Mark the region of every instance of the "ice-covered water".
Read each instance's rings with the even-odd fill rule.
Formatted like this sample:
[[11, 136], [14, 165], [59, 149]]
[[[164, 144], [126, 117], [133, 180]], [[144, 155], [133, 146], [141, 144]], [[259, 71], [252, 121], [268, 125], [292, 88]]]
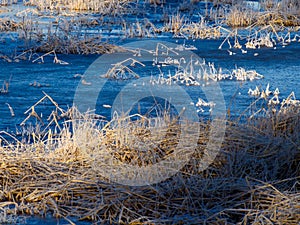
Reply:
[[[264, 79], [251, 81], [244, 81], [224, 80], [219, 82], [226, 102], [226, 106], [231, 108], [231, 112], [238, 114], [245, 110], [255, 98], [248, 95], [249, 88], [253, 89], [257, 86], [264, 88], [269, 84], [271, 89], [279, 88], [281, 99], [285, 98], [294, 90], [296, 97], [300, 98], [300, 44], [296, 42], [290, 44], [286, 46], [279, 45], [275, 48], [264, 48], [249, 50], [244, 55], [240, 49], [231, 50], [234, 54], [229, 54], [228, 48], [218, 49], [223, 40], [196, 40], [172, 39], [170, 34], [164, 33], [159, 37], [154, 40], [169, 41], [179, 44], [193, 45], [198, 49], [193, 51], [201, 58], [208, 62], [213, 62], [216, 68], [220, 67], [224, 70], [231, 70], [240, 67], [250, 70], [255, 70], [264, 76]], [[10, 62], [0, 59], [0, 89], [5, 80], [10, 80], [9, 92], [6, 94], [0, 94], [0, 131], [4, 130], [13, 133], [20, 129], [20, 123], [26, 118], [25, 111], [41, 98], [44, 96], [43, 91], [53, 98], [62, 108], [66, 109], [72, 105], [76, 89], [81, 81], [77, 74], [83, 74], [87, 69], [99, 56], [93, 55], [87, 56], [85, 55], [58, 55], [59, 59], [69, 63], [68, 65], [62, 65], [53, 63], [53, 55], [47, 56], [44, 63], [33, 63], [30, 61]], [[107, 106], [113, 104], [114, 99], [122, 88], [130, 81], [116, 81], [112, 80], [107, 83], [107, 92], [98, 97], [97, 113], [104, 115], [109, 119], [111, 109]], [[12, 41], [9, 34], [2, 34], [0, 34], [6, 36], [5, 42], [1, 37], [0, 49], [0, 53], [13, 55], [21, 53], [17, 47], [21, 43], [15, 43], [19, 40]], [[185, 87], [183, 87], [191, 97], [195, 104], [199, 97], [206, 99], [200, 85]], [[49, 112], [53, 107], [49, 102], [45, 102], [36, 108], [37, 113], [45, 120]], [[40, 219], [33, 217], [26, 220], [27, 224], [55, 224], [59, 222], [52, 218]], [[119, 31], [114, 29], [103, 36], [109, 36], [114, 34], [113, 38], [116, 39], [120, 38]], [[147, 69], [141, 68], [134, 71], [143, 77], [149, 75]], [[137, 41], [137, 39], [129, 39], [125, 40], [119, 39], [117, 43], [121, 45], [126, 42]], [[149, 14], [153, 21], [158, 18], [155, 14]], [[12, 117], [8, 105], [12, 107], [15, 115]], [[104, 78], [96, 77], [95, 79], [106, 79]]]
[[[45, 63], [41, 64], [28, 61], [13, 62], [9, 63], [3, 60], [0, 61], [0, 83], [10, 79], [9, 94], [0, 94], [0, 111], [1, 117], [0, 130], [15, 132], [19, 125], [25, 118], [24, 112], [43, 96], [42, 90], [50, 95], [62, 108], [66, 109], [73, 105], [73, 97], [81, 78], [73, 78], [77, 74], [83, 74], [88, 67], [99, 56], [65, 55], [59, 55], [58, 58], [69, 63], [69, 65], [53, 64], [53, 56], [49, 56], [45, 57]], [[231, 98], [235, 95], [235, 110], [242, 111], [253, 99], [247, 93], [249, 88], [255, 88], [257, 85], [264, 89], [269, 83], [272, 90], [278, 87], [281, 93], [280, 96], [285, 99], [293, 90], [297, 96], [300, 97], [300, 57], [299, 53], [300, 47], [299, 43], [292, 43], [286, 47], [279, 46], [275, 49], [264, 48], [248, 51], [247, 55], [236, 51], [237, 55], [229, 55], [227, 50], [219, 50], [218, 47], [222, 41], [212, 40], [205, 40], [189, 41], [177, 40], [178, 44], [190, 44], [198, 48], [195, 52], [199, 57], [204, 59], [208, 62], [214, 62], [216, 68], [220, 67], [224, 70], [227, 69], [231, 70], [237, 67], [242, 67], [248, 70], [255, 70], [260, 74], [264, 75], [264, 79], [244, 82], [228, 80], [219, 82], [228, 107]], [[112, 104], [114, 99], [117, 94], [128, 81], [109, 81], [109, 94], [102, 96], [98, 100], [97, 112], [107, 116], [110, 114], [109, 109], [103, 107], [103, 104]], [[193, 87], [184, 87], [191, 96], [196, 103], [198, 97], [205, 98], [200, 87], [197, 86]], [[6, 102], [15, 110], [15, 116], [12, 117]], [[136, 72], [140, 74], [145, 74], [145, 68], [139, 68]], [[4, 44], [0, 48], [6, 48], [10, 45]], [[47, 110], [47, 103], [45, 103], [45, 110]], [[42, 114], [43, 110], [41, 107], [40, 111]], [[106, 79], [100, 77], [96, 79]], [[254, 56], [255, 52], [259, 55]]]

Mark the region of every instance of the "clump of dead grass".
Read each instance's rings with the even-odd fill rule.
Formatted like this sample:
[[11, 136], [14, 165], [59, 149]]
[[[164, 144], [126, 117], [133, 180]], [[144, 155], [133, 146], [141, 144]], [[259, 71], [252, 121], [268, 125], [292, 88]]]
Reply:
[[295, 15], [299, 14], [300, 6], [299, 1], [295, 0], [280, 0], [282, 1], [274, 0], [262, 0], [260, 2], [263, 8], [269, 11], [281, 11], [281, 12]]
[[[62, 18], [57, 20], [57, 21], [42, 25], [37, 22], [35, 22], [30, 18], [26, 16], [23, 22], [18, 23], [17, 31], [20, 39], [25, 41], [25, 48], [23, 54], [21, 54], [24, 58], [29, 51], [31, 56], [35, 53], [38, 52], [46, 53], [54, 51], [57, 53], [66, 54], [100, 54], [118, 51], [122, 51], [122, 49], [114, 45], [102, 40], [101, 36], [98, 33], [94, 34], [81, 35], [86, 32], [87, 27], [91, 26], [98, 21], [90, 21], [83, 18], [79, 19], [77, 17], [71, 20]], [[48, 32], [44, 32], [46, 28]]]
[[19, 28], [19, 24], [13, 20], [12, 20], [8, 18], [1, 18], [0, 21], [0, 31], [6, 31], [4, 32], [11, 31], [15, 31]]
[[245, 6], [241, 3], [232, 6], [227, 13], [225, 11], [225, 22], [228, 26], [233, 27], [246, 27], [256, 25], [261, 26], [270, 25], [278, 25], [288, 27], [299, 26], [300, 22], [299, 15], [299, 11], [300, 9], [298, 3], [291, 1], [281, 1], [279, 2], [271, 0], [273, 1], [266, 1], [259, 3], [264, 10], [262, 11], [254, 10], [251, 8]]
[[231, 27], [245, 27], [249, 26], [253, 24], [257, 21], [257, 15], [258, 13], [253, 11], [253, 10], [245, 8], [238, 6], [232, 6], [229, 12], [229, 13], [226, 14], [226, 16], [225, 20], [227, 25]]
[[35, 52], [50, 52], [54, 50], [55, 52], [63, 54], [101, 54], [114, 52], [123, 50], [117, 46], [102, 41], [101, 38], [95, 37], [88, 38], [83, 40], [79, 38], [68, 38], [67, 40], [62, 36], [53, 35], [53, 36], [48, 37], [47, 40], [37, 47], [33, 48]]
[[164, 32], [169, 32], [173, 33], [175, 37], [181, 37], [197, 39], [215, 39], [220, 38], [222, 34], [220, 26], [209, 25], [207, 20], [206, 22], [205, 17], [200, 17], [199, 21], [197, 22], [192, 22], [187, 19], [183, 16], [178, 13], [179, 14], [173, 15], [171, 16], [169, 20], [164, 26], [161, 30]]
[[45, 11], [49, 10], [54, 11], [54, 10], [59, 11], [69, 10], [80, 11], [89, 11], [98, 12], [105, 15], [108, 14], [113, 14], [115, 15], [124, 12], [128, 3], [133, 2], [130, 0], [112, 0], [94, 1], [72, 0], [66, 0], [54, 1], [50, 0], [46, 1], [30, 0], [24, 2], [25, 5], [37, 6], [40, 11]]
[[300, 24], [300, 20], [299, 16], [296, 15], [279, 12], [278, 12], [270, 11], [272, 12], [267, 12], [261, 15], [257, 18], [257, 23], [260, 25], [266, 25], [273, 24], [288, 27], [299, 26]]
[[162, 32], [162, 30], [158, 28], [151, 22], [147, 19], [142, 20], [144, 21], [138, 21], [135, 23], [130, 23], [124, 22], [122, 26], [123, 26], [123, 32], [125, 36], [130, 38], [137, 37], [141, 38], [145, 37], [148, 38], [152, 37], [156, 37], [157, 34]]

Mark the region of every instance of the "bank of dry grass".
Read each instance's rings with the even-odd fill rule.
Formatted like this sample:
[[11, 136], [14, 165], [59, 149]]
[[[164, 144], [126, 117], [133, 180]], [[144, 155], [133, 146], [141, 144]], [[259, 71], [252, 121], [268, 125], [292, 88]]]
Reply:
[[246, 27], [255, 25], [259, 26], [263, 26], [272, 24], [279, 25], [285, 27], [290, 27], [299, 26], [300, 24], [300, 20], [299, 16], [282, 12], [275, 11], [255, 12], [248, 9], [236, 7], [233, 7], [227, 15], [226, 13], [226, 17], [225, 21], [228, 26], [233, 27]]
[[279, 1], [272, 0], [266, 1], [261, 1], [257, 4], [260, 4], [258, 9], [255, 9], [250, 6], [246, 6], [245, 3], [237, 3], [230, 7], [229, 11], [225, 15], [225, 20], [226, 24], [232, 27], [246, 27], [256, 25], [261, 26], [273, 24], [287, 27], [300, 26], [300, 6], [298, 1], [289, 0]]
[[176, 147], [184, 124], [179, 127], [177, 118], [163, 113], [161, 117], [150, 119], [137, 114], [134, 120], [130, 117], [116, 117], [109, 123], [96, 119], [94, 115], [79, 115], [73, 108], [63, 114], [69, 117], [67, 124], [72, 124], [75, 128], [72, 133], [67, 125], [57, 135], [52, 132], [30, 134], [31, 144], [18, 142], [14, 144], [6, 143], [2, 132], [0, 155], [0, 212], [1, 218], [18, 218], [12, 215], [44, 215], [49, 214], [69, 220], [73, 217], [83, 220], [112, 223], [189, 223], [264, 224], [296, 224], [300, 219], [300, 196], [299, 192], [300, 164], [300, 125], [299, 108], [294, 108], [284, 113], [276, 113], [265, 118], [252, 118], [246, 123], [228, 121], [225, 137], [219, 154], [213, 164], [203, 172], [200, 168], [205, 146], [209, 140], [208, 133], [212, 125], [209, 121], [197, 123], [200, 128], [199, 135], [189, 131], [190, 140], [197, 140], [198, 144], [190, 160], [180, 171], [170, 178], [157, 184], [131, 187], [109, 181], [109, 174], [102, 176], [100, 170], [103, 162], [98, 157], [112, 157], [120, 162], [132, 165], [145, 166], [154, 164], [168, 157]]

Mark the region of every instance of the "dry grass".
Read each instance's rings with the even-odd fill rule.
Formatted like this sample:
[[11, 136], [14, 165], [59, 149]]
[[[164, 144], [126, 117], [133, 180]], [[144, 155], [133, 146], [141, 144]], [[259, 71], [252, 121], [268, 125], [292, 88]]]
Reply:
[[147, 19], [146, 18], [142, 21], [137, 21], [134, 23], [130, 23], [124, 22], [122, 26], [123, 26], [123, 32], [126, 37], [132, 38], [137, 37], [141, 38], [145, 37], [148, 38], [153, 37], [151, 38], [156, 37], [157, 33], [161, 33], [162, 31], [162, 30], [157, 28], [154, 24]]
[[300, 26], [300, 20], [299, 16], [291, 14], [288, 14], [279, 12], [271, 12], [273, 11], [262, 14], [262, 15], [257, 18], [257, 23], [260, 25], [265, 25], [274, 24], [286, 27]]
[[245, 27], [249, 26], [253, 24], [257, 21], [257, 12], [255, 12], [249, 9], [244, 8], [237, 6], [233, 6], [230, 10], [230, 12], [226, 14], [226, 16], [225, 20], [227, 25], [231, 27]]
[[161, 30], [164, 32], [169, 32], [173, 33], [175, 37], [181, 37], [197, 39], [216, 39], [221, 37], [221, 27], [219, 26], [209, 25], [207, 21], [202, 17], [200, 18], [198, 22], [191, 22], [183, 16], [179, 15], [181, 14], [175, 14], [177, 15], [172, 15], [169, 20], [164, 26]]
[[[102, 12], [108, 16], [111, 16], [117, 13], [119, 19], [108, 22], [104, 20], [105, 16], [88, 18], [90, 16], [84, 16], [68, 10], [74, 2], [54, 1], [45, 2], [43, 1], [29, 1], [28, 4], [46, 4], [39, 7], [45, 10], [51, 9], [55, 11], [54, 14], [31, 9], [32, 12], [26, 11], [18, 13], [22, 21], [16, 22], [12, 20], [4, 19], [0, 20], [0, 31], [13, 32], [17, 31], [20, 39], [25, 40], [26, 52], [29, 48], [34, 52], [47, 52], [54, 51], [58, 53], [69, 54], [101, 54], [122, 50], [110, 43], [103, 41], [102, 34], [108, 35], [111, 31], [112, 34], [130, 38], [141, 37], [156, 37], [158, 33], [169, 32], [173, 33], [175, 37], [198, 39], [219, 39], [227, 35], [231, 36], [234, 32], [229, 29], [224, 28], [224, 24], [231, 27], [247, 27], [249, 44], [256, 48], [267, 45], [261, 44], [259, 40], [253, 40], [252, 36], [258, 39], [262, 30], [267, 31], [279, 38], [276, 32], [282, 30], [287, 26], [295, 27], [295, 31], [300, 24], [299, 16], [293, 12], [299, 6], [295, 3], [281, 3], [289, 6], [290, 10], [286, 11], [280, 9], [274, 4], [272, 10], [269, 6], [265, 11], [260, 12], [250, 9], [240, 4], [232, 2], [229, 9], [220, 7], [217, 9], [210, 9], [210, 18], [214, 21], [213, 23], [204, 17], [200, 17], [198, 21], [191, 22], [186, 14], [181, 14], [178, 12], [172, 15], [168, 15], [167, 9], [164, 16], [166, 23], [161, 27], [147, 19], [139, 20], [137, 19], [135, 23], [129, 22], [122, 18], [123, 13], [123, 9], [127, 8], [127, 16], [133, 10], [142, 10], [142, 4], [138, 3], [128, 4], [132, 1], [100, 1], [99, 4], [104, 4], [103, 10], [113, 11], [115, 8], [116, 12]], [[31, 13], [36, 16], [45, 15], [50, 16], [55, 14], [60, 16], [47, 24], [38, 22], [31, 16]], [[234, 36], [236, 40], [243, 39], [236, 30]], [[94, 4], [98, 3], [88, 1], [84, 4]], [[63, 3], [66, 3], [64, 8], [60, 8]], [[217, 5], [225, 3], [217, 1]], [[96, 9], [93, 8], [88, 10], [91, 12]], [[230, 41], [227, 36], [226, 40]]]
[[[81, 115], [75, 109], [63, 110], [50, 98], [46, 96], [56, 106], [47, 129], [43, 129], [39, 126], [25, 128], [21, 141], [7, 133], [0, 131], [0, 223], [17, 223], [21, 215], [42, 215], [51, 214], [56, 217], [65, 218], [72, 224], [71, 217], [103, 223], [152, 223], [263, 224], [296, 224], [300, 219], [300, 182], [300, 122], [299, 106], [288, 106], [279, 110], [272, 107], [261, 109], [252, 109], [250, 115], [245, 113], [243, 122], [233, 119], [228, 121], [225, 138], [217, 158], [213, 164], [205, 171], [201, 171], [201, 162], [211, 126], [211, 121], [201, 121], [196, 124], [179, 124], [178, 119], [164, 111], [158, 118], [151, 118], [140, 115], [135, 117], [119, 116], [108, 122], [92, 114]], [[132, 187], [111, 182], [100, 173], [105, 157], [112, 157], [118, 162], [136, 166], [152, 165], [165, 159], [172, 154], [177, 146], [182, 129], [188, 130], [195, 125], [200, 126], [200, 134], [189, 132], [189, 137], [185, 139], [184, 145], [188, 149], [190, 140], [197, 140], [197, 146], [193, 155], [187, 164], [175, 175], [161, 183], [139, 187]], [[33, 50], [51, 53], [75, 53], [79, 54], [104, 53], [113, 50], [114, 46], [101, 42], [100, 37], [79, 37], [80, 31], [73, 30], [70, 21], [60, 22], [56, 31], [50, 29], [47, 35], [33, 32], [33, 23], [28, 19], [16, 27], [12, 22], [3, 21], [1, 30], [9, 30], [20, 29], [20, 36], [27, 40], [40, 40], [41, 44]], [[262, 14], [246, 14], [238, 8], [232, 8], [227, 17], [228, 25], [235, 26], [263, 25], [265, 24], [296, 25], [299, 18], [293, 13], [291, 19], [288, 14], [272, 10]], [[29, 4], [38, 5], [40, 10], [93, 10], [104, 14], [122, 12], [129, 1], [100, 1], [96, 2], [70, 1], [43, 2], [29, 1]], [[220, 27], [211, 27], [203, 18], [197, 23], [190, 23], [182, 16], [176, 13], [161, 30], [172, 32], [178, 36], [197, 38], [221, 38]], [[127, 36], [150, 36], [160, 31], [145, 20], [143, 24], [137, 23], [130, 28]], [[28, 112], [24, 124], [32, 117], [40, 121], [33, 107]], [[236, 70], [237, 77], [244, 77], [246, 71]], [[4, 85], [0, 91], [4, 92], [9, 89]], [[228, 116], [235, 114], [228, 109]], [[32, 56], [33, 49], [28, 53]]]
[[0, 30], [1, 32], [6, 31], [4, 32], [9, 31], [15, 31], [19, 28], [19, 24], [18, 23], [14, 21], [9, 18], [1, 18], [0, 21]]
[[49, 10], [54, 11], [54, 10], [61, 11], [67, 10], [84, 11], [89, 11], [98, 12], [102, 14], [118, 14], [124, 12], [126, 9], [126, 5], [131, 2], [133, 1], [131, 0], [104, 0], [100, 1], [92, 0], [94, 1], [72, 0], [61, 0], [57, 1], [49, 0], [45, 1], [35, 0], [29, 0], [24, 2], [25, 5], [30, 5], [37, 6], [40, 11], [45, 11]]
[[18, 3], [17, 2], [17, 0], [1, 0], [0, 5], [1, 6], [8, 6], [14, 4]]
[[297, 1], [292, 1], [288, 0], [277, 2], [272, 0], [270, 1], [265, 1], [261, 2], [261, 7], [265, 9], [264, 11], [260, 11], [254, 10], [248, 7], [246, 7], [241, 4], [233, 5], [230, 9], [228, 13], [225, 13], [225, 20], [226, 24], [232, 27], [247, 27], [253, 25], [257, 25], [261, 26], [273, 24], [290, 27], [296, 26], [300, 26], [300, 19], [299, 17], [300, 7]]
[[300, 16], [300, 6], [299, 1], [295, 0], [280, 0], [282, 1], [274, 0], [262, 0], [260, 1], [263, 8], [269, 11], [280, 11], [284, 13], [296, 15]]
[[94, 20], [89, 20], [84, 17], [80, 18], [76, 17], [72, 19], [59, 18], [54, 22], [50, 22], [46, 24], [41, 24], [33, 20], [29, 16], [25, 16], [22, 22], [17, 23], [14, 28], [18, 33], [18, 38], [25, 41], [26, 50], [25, 48], [23, 54], [25, 57], [25, 52], [31, 51], [32, 53], [39, 52], [45, 53], [53, 51], [64, 54], [100, 54], [121, 51], [122, 49], [114, 45], [102, 40], [101, 36], [98, 32], [89, 34], [86, 30], [96, 25], [94, 24], [101, 26]]
[[54, 36], [48, 37], [48, 41], [45, 42], [39, 46], [34, 48], [36, 52], [49, 52], [55, 50], [55, 52], [65, 54], [101, 54], [114, 52], [123, 50], [123, 49], [116, 46], [103, 41], [99, 38], [95, 37], [88, 38], [83, 40], [81, 39], [75, 38], [73, 39], [71, 38], [67, 40], [60, 36], [52, 35]]
[[[186, 128], [184, 124], [179, 125], [177, 117], [171, 117], [167, 111], [162, 112], [161, 116], [152, 118], [139, 115], [133, 116], [116, 116], [109, 122], [97, 119], [94, 114], [82, 115], [72, 108], [65, 112], [57, 106], [56, 112], [57, 118], [67, 118], [65, 126], [60, 128], [60, 132], [56, 134], [50, 131], [28, 134], [32, 143], [18, 142], [12, 144], [4, 139], [5, 133], [1, 132], [0, 165], [0, 212], [5, 212], [5, 216], [12, 215], [42, 215], [51, 214], [56, 217], [62, 217], [68, 220], [73, 216], [82, 220], [91, 220], [104, 223], [193, 223], [260, 224], [264, 223], [295, 224], [300, 219], [299, 170], [300, 162], [299, 135], [300, 125], [299, 108], [295, 108], [280, 114], [270, 114], [268, 118], [255, 117], [245, 123], [228, 121], [226, 134], [220, 153], [214, 163], [204, 171], [200, 170], [203, 151], [208, 141], [207, 133], [210, 129], [211, 123], [206, 120], [196, 125], [200, 127], [200, 134], [196, 136], [190, 131], [189, 138], [198, 140], [198, 144], [189, 162], [174, 176], [157, 184], [135, 187], [108, 182], [109, 175], [103, 177], [99, 171], [102, 167], [102, 157], [113, 157], [120, 162], [138, 166], [154, 164], [169, 156], [177, 145], [180, 131]], [[61, 126], [53, 121], [54, 126]], [[70, 131], [71, 124], [75, 130]]]

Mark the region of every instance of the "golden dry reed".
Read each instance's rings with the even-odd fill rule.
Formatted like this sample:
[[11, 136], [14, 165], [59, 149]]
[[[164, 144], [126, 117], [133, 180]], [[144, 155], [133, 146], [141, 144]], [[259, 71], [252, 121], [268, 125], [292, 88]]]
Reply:
[[[120, 162], [133, 165], [144, 166], [159, 162], [172, 153], [178, 142], [181, 129], [185, 129], [184, 124], [179, 125], [177, 116], [171, 116], [167, 110], [162, 110], [160, 116], [152, 118], [139, 115], [131, 116], [119, 115], [109, 122], [92, 113], [82, 115], [74, 107], [64, 112], [51, 97], [46, 95], [39, 103], [47, 99], [56, 105], [57, 120], [52, 119], [52, 127], [56, 127], [57, 133], [53, 129], [34, 131], [27, 134], [30, 142], [19, 141], [5, 132], [1, 132], [0, 165], [0, 221], [9, 221], [21, 219], [26, 215], [36, 215], [43, 216], [47, 214], [66, 219], [71, 224], [75, 224], [77, 220], [90, 220], [101, 223], [146, 224], [176, 223], [223, 224], [297, 224], [300, 219], [299, 165], [300, 161], [300, 120], [299, 107], [291, 107], [280, 113], [270, 108], [271, 113], [262, 117], [254, 116], [243, 121], [228, 120], [226, 134], [219, 154], [213, 164], [204, 171], [200, 171], [201, 161], [208, 138], [207, 134], [210, 130], [210, 121], [203, 121], [193, 125], [200, 126], [200, 134], [194, 137], [192, 132], [189, 138], [198, 139], [198, 144], [193, 155], [185, 166], [174, 176], [157, 184], [139, 187], [132, 187], [111, 182], [99, 174], [98, 156], [113, 157]], [[64, 127], [58, 120], [62, 118], [66, 118]]]

